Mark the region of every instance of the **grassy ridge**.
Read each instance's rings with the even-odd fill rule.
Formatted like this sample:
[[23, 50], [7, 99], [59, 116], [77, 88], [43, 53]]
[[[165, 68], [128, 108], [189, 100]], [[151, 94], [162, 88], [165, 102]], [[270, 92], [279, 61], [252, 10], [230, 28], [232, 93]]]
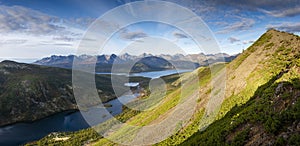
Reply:
[[[285, 135], [287, 128], [293, 126], [299, 117], [295, 116], [300, 113], [299, 108], [299, 86], [300, 72], [299, 68], [300, 56], [299, 50], [300, 38], [291, 34], [270, 30], [265, 34], [255, 43], [235, 60], [227, 66], [229, 74], [227, 82], [231, 82], [240, 77], [230, 71], [231, 69], [238, 70], [242, 70], [242, 68], [251, 68], [249, 65], [255, 66], [254, 70], [245, 77], [244, 84], [240, 84], [244, 86], [244, 89], [239, 91], [229, 87], [228, 97], [223, 103], [218, 116], [219, 120], [215, 122], [204, 131], [196, 133], [184, 143], [181, 145], [242, 145], [252, 143], [256, 145], [269, 143], [278, 144], [279, 140], [282, 146], [288, 142], [293, 143], [291, 139], [295, 139], [300, 136], [295, 133]], [[273, 110], [280, 104], [276, 103], [279, 98], [284, 106], [277, 110]], [[246, 60], [255, 55], [256, 62], [250, 64], [251, 60]], [[265, 139], [253, 138], [257, 135], [263, 135], [267, 135]], [[295, 100], [291, 104], [291, 99]], [[286, 138], [282, 139], [283, 134]], [[275, 94], [277, 99], [274, 99]], [[289, 115], [287, 118], [285, 114]], [[282, 91], [276, 91], [280, 89]]]
[[[244, 104], [240, 106], [236, 106], [221, 119], [215, 122], [204, 131], [195, 134], [181, 145], [242, 145], [251, 143], [257, 145], [271, 144], [272, 145], [283, 145], [287, 144], [292, 145], [299, 145], [300, 136], [298, 132], [299, 128], [294, 128], [290, 131], [291, 128], [296, 124], [300, 117], [300, 102], [299, 98], [300, 88], [300, 75], [293, 76], [292, 73], [288, 73], [284, 74], [281, 72], [275, 76], [267, 83], [259, 87], [252, 98]], [[297, 66], [297, 71], [299, 71], [300, 66]], [[279, 81], [281, 80], [287, 80], [285, 81]]]

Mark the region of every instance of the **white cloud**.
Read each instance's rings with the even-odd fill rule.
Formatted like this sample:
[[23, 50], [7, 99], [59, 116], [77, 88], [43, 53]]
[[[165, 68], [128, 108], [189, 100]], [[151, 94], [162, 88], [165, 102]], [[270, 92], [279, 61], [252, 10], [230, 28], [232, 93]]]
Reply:
[[[72, 20], [74, 19], [69, 20], [58, 18], [58, 17], [45, 14], [38, 11], [27, 8], [20, 6], [8, 6], [0, 5], [0, 32], [3, 33], [23, 33], [39, 35], [76, 35], [81, 34], [83, 33], [83, 29], [79, 27], [80, 23], [81, 21], [81, 23], [85, 20], [80, 19]], [[88, 19], [87, 24], [90, 24], [92, 19]], [[78, 26], [78, 27], [74, 27], [74, 26]]]
[[[51, 54], [67, 54], [74, 53], [77, 45], [79, 42], [84, 32], [84, 27], [80, 27], [79, 25], [74, 23], [76, 21], [66, 20], [57, 17], [48, 15], [31, 9], [19, 6], [8, 6], [0, 5], [0, 34], [1, 32], [0, 41], [0, 58], [37, 58]], [[82, 20], [77, 20], [76, 22], [84, 21]]]
[[241, 20], [236, 22], [232, 24], [230, 24], [223, 29], [217, 32], [217, 33], [222, 34], [231, 32], [236, 31], [248, 30], [249, 29], [253, 27], [255, 23], [255, 20], [250, 18], [241, 18]]
[[19, 6], [12, 6], [12, 7], [1, 5], [0, 8], [0, 32], [22, 32], [38, 34], [45, 34], [54, 32], [65, 29], [65, 28], [62, 27], [54, 24], [59, 22], [59, 19], [56, 17], [49, 16], [39, 12]]
[[[47, 36], [39, 37], [35, 35], [31, 35], [19, 33], [14, 33], [12, 34], [2, 34], [0, 37], [0, 48], [1, 46], [0, 53], [0, 58], [36, 58], [48, 56], [50, 54], [69, 54], [74, 52], [75, 51], [76, 43], [73, 42], [71, 43], [66, 42], [62, 41], [53, 41], [51, 36]], [[20, 39], [20, 38], [24, 38], [25, 39]], [[20, 43], [15, 43], [18, 42]]]
[[272, 10], [270, 11], [261, 9], [260, 11], [261, 11], [269, 15], [276, 17], [288, 17], [295, 16], [300, 14], [300, 7], [291, 7], [293, 8], [289, 8], [281, 10]]
[[185, 34], [177, 32], [173, 32], [173, 36], [179, 39], [187, 38], [189, 37], [185, 35]]
[[266, 29], [267, 27], [267, 29], [274, 28], [282, 31], [291, 32], [300, 32], [300, 22], [297, 23], [293, 22], [295, 23], [290, 22], [287, 22], [283, 23], [275, 25], [267, 25]]
[[233, 43], [241, 41], [241, 40], [238, 39], [234, 37], [230, 37], [227, 39], [231, 42], [229, 43]]
[[246, 41], [246, 40], [242, 42], [244, 45], [249, 44], [251, 44], [255, 42], [251, 40], [250, 41]]
[[243, 10], [260, 11], [269, 15], [276, 17], [288, 17], [295, 16], [300, 14], [300, 5], [299, 0], [284, 0], [286, 1], [278, 0], [240, 0], [236, 1], [220, 0], [212, 0], [211, 3], [212, 4], [214, 5], [225, 6], [223, 5], [235, 7], [240, 9]]
[[136, 40], [147, 37], [148, 35], [144, 32], [140, 30], [141, 31], [134, 31], [130, 32], [129, 30], [125, 29], [121, 31], [120, 32], [119, 34], [120, 38], [121, 38], [125, 40], [132, 41], [132, 40]]

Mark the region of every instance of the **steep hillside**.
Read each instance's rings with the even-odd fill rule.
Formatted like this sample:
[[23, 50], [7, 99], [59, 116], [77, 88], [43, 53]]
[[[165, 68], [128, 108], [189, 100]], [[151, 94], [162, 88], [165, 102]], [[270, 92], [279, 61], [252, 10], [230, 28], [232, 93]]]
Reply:
[[[171, 89], [163, 99], [163, 103], [153, 109], [145, 111], [140, 111], [129, 109], [117, 118], [129, 125], [141, 125], [141, 126], [158, 123], [163, 120], [176, 110], [176, 106], [180, 101], [180, 94], [183, 90], [183, 101], [185, 102], [195, 98], [194, 93], [199, 92], [199, 96], [196, 99], [197, 104], [194, 115], [188, 122], [179, 123], [178, 132], [156, 145], [177, 145], [181, 144], [186, 145], [224, 145], [228, 144], [237, 145], [250, 144], [248, 145], [284, 143], [287, 142], [292, 146], [294, 141], [299, 141], [299, 109], [300, 50], [300, 37], [289, 33], [281, 32], [271, 29], [264, 34], [251, 46], [230, 63], [226, 64], [219, 63], [208, 67], [201, 67], [193, 72], [183, 76], [178, 80], [168, 85]], [[77, 141], [79, 145], [88, 141], [93, 145], [116, 145], [109, 140], [96, 136], [92, 140], [88, 138], [84, 140]], [[206, 105], [210, 103], [210, 99], [217, 101], [222, 101], [221, 97], [222, 93], [225, 95], [224, 101], [221, 105], [220, 110], [207, 112], [211, 109], [206, 109]], [[109, 138], [115, 138], [125, 141], [131, 140], [127, 137], [122, 137], [122, 133], [130, 133], [133, 129], [120, 129], [119, 131], [109, 133]], [[224, 71], [226, 75], [225, 89], [224, 93], [216, 86], [212, 87], [213, 83], [219, 85]], [[66, 135], [71, 137], [91, 133], [90, 130], [83, 131], [72, 133]], [[71, 139], [59, 142], [55, 144], [66, 144], [70, 143], [74, 144]], [[44, 143], [51, 143], [51, 139], [46, 138], [41, 141]], [[184, 89], [178, 88], [183, 84], [188, 85]]]
[[[32, 121], [60, 112], [67, 110], [78, 109], [73, 95], [72, 78], [72, 71], [67, 69], [57, 68], [26, 64], [9, 61], [4, 61], [0, 63], [0, 126], [17, 122]], [[96, 84], [99, 96], [104, 103], [115, 98], [113, 90], [111, 86], [111, 76], [107, 75], [96, 75]], [[133, 80], [149, 80], [136, 77], [131, 79]], [[124, 85], [121, 82], [120, 85]]]
[[204, 131], [199, 131], [181, 145], [224, 145], [228, 144], [233, 145], [272, 145], [276, 144], [283, 145], [289, 144], [290, 145], [299, 145], [299, 136], [299, 118], [300, 76], [300, 37], [290, 34], [284, 32], [280, 32], [272, 29], [266, 33], [248, 49], [239, 56], [231, 63], [227, 67], [226, 99], [222, 105], [218, 118], [221, 119], [215, 122]]
[[0, 125], [10, 124], [15, 122], [24, 121], [30, 121], [41, 118], [54, 113], [69, 109], [76, 109], [75, 99], [73, 98], [72, 91], [72, 87], [70, 75], [70, 71], [61, 69], [41, 67], [33, 65], [22, 64], [14, 62], [8, 61], [4, 61], [0, 63], [0, 109], [1, 113], [0, 118]]
[[211, 125], [204, 131], [200, 131], [194, 134], [181, 145], [256, 145], [300, 145], [300, 70], [300, 61], [296, 64], [291, 64], [291, 68], [284, 70], [277, 75], [276, 75], [267, 83], [259, 87], [249, 101], [242, 105], [233, 107], [225, 116]]

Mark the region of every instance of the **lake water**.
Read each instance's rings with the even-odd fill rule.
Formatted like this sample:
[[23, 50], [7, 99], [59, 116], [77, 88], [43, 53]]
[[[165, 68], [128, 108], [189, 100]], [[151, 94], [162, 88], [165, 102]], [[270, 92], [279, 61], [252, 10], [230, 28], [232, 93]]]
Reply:
[[140, 76], [150, 78], [158, 78], [160, 77], [169, 75], [174, 74], [188, 72], [192, 70], [164, 70], [166, 71], [160, 71], [148, 72], [134, 73], [129, 75], [132, 76]]
[[192, 70], [166, 70], [162, 71], [157, 71], [149, 72], [133, 73], [130, 74], [126, 73], [111, 73], [99, 72], [95, 74], [113, 75], [121, 75], [133, 77], [136, 76], [140, 76], [150, 78], [158, 78], [160, 77], [169, 75], [179, 73], [189, 72]]
[[[43, 119], [30, 123], [17, 123], [12, 125], [6, 126], [0, 128], [0, 145], [20, 145], [32, 141], [37, 140], [47, 135], [52, 132], [59, 132], [76, 131], [90, 127], [90, 125], [95, 125], [107, 120], [110, 116], [105, 115], [107, 109], [112, 115], [116, 115], [122, 113], [122, 105], [127, 103], [131, 101], [137, 97], [137, 95], [128, 94], [122, 96], [117, 99], [112, 100], [107, 103], [113, 106], [105, 109], [105, 108], [98, 106], [93, 107], [88, 110], [81, 113], [80, 111], [67, 111], [53, 115]], [[159, 78], [159, 77], [173, 74], [178, 73], [188, 72], [190, 70], [178, 70], [180, 71], [172, 70], [168, 70], [166, 71], [145, 72], [132, 74], [129, 76], [139, 76], [151, 78]], [[90, 119], [88, 124], [83, 117], [82, 114], [83, 114]], [[101, 118], [94, 118], [96, 117], [103, 117]]]

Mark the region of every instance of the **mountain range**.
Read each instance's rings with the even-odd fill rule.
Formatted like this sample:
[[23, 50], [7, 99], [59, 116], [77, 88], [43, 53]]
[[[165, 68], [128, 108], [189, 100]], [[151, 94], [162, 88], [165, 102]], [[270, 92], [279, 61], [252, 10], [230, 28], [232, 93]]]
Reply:
[[209, 63], [213, 63], [222, 61], [229, 62], [233, 60], [237, 55], [230, 56], [230, 55], [223, 53], [206, 55], [202, 53], [198, 54], [191, 54], [185, 55], [181, 54], [171, 55], [154, 55], [145, 53], [139, 56], [131, 55], [127, 53], [118, 56], [114, 54], [108, 55], [101, 55], [97, 56], [85, 55], [76, 56], [74, 55], [64, 56], [60, 56], [54, 55], [50, 57], [43, 58], [34, 62], [34, 64], [49, 66], [59, 67], [66, 68], [72, 68], [73, 60], [76, 59], [79, 65], [89, 65], [96, 64], [96, 72], [111, 72], [113, 64], [117, 66], [119, 72], [126, 71], [128, 65], [133, 65], [131, 71], [132, 72], [154, 71], [156, 70], [179, 69], [194, 69], [200, 66], [205, 66]]

